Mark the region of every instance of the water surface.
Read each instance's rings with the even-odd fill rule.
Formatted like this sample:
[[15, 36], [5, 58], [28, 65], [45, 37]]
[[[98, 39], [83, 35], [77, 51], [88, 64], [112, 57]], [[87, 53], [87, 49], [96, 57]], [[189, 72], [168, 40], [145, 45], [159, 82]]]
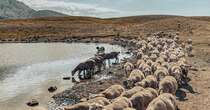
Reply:
[[[0, 110], [26, 110], [31, 109], [24, 104], [31, 99], [36, 99], [40, 102], [40, 106], [46, 107], [48, 101], [52, 95], [58, 92], [60, 92], [72, 86], [71, 81], [65, 81], [61, 78], [65, 76], [70, 76], [71, 70], [80, 62], [84, 61], [89, 58], [93, 56], [96, 52], [96, 46], [103, 46], [106, 48], [106, 52], [117, 51], [123, 52], [126, 50], [118, 46], [116, 46], [105, 44], [92, 44], [74, 43], [70, 44], [62, 43], [39, 43], [29, 44], [16, 43], [12, 44], [0, 44], [0, 104]], [[51, 86], [57, 86], [58, 90], [54, 93], [50, 93], [46, 90]]]

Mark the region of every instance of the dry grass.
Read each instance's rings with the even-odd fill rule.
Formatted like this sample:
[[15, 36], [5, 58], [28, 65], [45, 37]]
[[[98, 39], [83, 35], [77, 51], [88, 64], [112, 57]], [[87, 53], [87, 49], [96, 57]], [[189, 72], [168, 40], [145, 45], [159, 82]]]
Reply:
[[106, 19], [102, 19], [87, 17], [65, 17], [43, 18], [32, 19], [20, 20], [0, 20], [0, 39], [11, 38], [22, 39], [30, 37], [45, 37], [49, 38], [80, 37], [99, 36], [116, 35], [118, 32], [122, 36], [130, 37], [135, 36], [141, 36], [143, 37], [152, 32], [163, 31], [176, 31], [181, 33], [182, 39], [191, 38], [198, 43], [206, 43], [210, 41], [210, 22], [208, 22], [210, 19], [209, 17], [193, 17], [171, 16], [158, 16], [152, 15], [154, 16], [142, 16], [128, 17], [120, 18]]

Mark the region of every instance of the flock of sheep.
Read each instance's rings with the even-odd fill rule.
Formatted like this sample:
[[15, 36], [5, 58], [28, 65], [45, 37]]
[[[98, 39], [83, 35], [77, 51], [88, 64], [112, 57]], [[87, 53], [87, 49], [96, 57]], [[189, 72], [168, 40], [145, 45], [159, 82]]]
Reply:
[[93, 98], [88, 100], [74, 105], [68, 106], [63, 107], [64, 110], [177, 110], [178, 108], [176, 103], [176, 99], [175, 94], [178, 88], [183, 85], [187, 83], [186, 79], [188, 74], [189, 66], [186, 61], [185, 57], [192, 54], [192, 40], [190, 39], [184, 43], [180, 43], [178, 33], [174, 33], [166, 34], [162, 32], [158, 32], [144, 40], [135, 40], [125, 41], [124, 39], [120, 39], [120, 42], [126, 42], [134, 46], [133, 52], [136, 58], [127, 59], [123, 66], [127, 79], [123, 81], [123, 85], [113, 85], [108, 88], [102, 92], [98, 94]]

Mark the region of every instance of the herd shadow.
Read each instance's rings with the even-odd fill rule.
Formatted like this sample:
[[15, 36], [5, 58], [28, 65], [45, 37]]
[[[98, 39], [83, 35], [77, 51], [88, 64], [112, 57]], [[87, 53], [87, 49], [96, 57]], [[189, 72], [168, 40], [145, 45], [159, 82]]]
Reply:
[[190, 77], [188, 81], [188, 82], [180, 86], [179, 88], [176, 92], [176, 96], [179, 101], [184, 101], [188, 100], [187, 97], [187, 93], [196, 94], [201, 94], [199, 92], [195, 91], [191, 84], [187, 83], [190, 81]]

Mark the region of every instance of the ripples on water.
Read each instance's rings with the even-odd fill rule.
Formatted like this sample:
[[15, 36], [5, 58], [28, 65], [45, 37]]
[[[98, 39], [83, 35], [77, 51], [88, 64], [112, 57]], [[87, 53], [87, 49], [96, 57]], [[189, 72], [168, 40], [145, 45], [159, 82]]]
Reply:
[[54, 85], [58, 87], [58, 92], [63, 90], [72, 86], [72, 83], [69, 81], [63, 81], [62, 78], [64, 76], [69, 76], [71, 71], [78, 63], [83, 61], [93, 56], [96, 52], [95, 46], [102, 46], [106, 47], [106, 52], [116, 51], [120, 51], [122, 52], [126, 50], [118, 46], [114, 46], [105, 44], [82, 44], [78, 43], [74, 44], [56, 43], [44, 44], [46, 43], [38, 43], [34, 44], [0, 44], [0, 78], [0, 108], [3, 108], [5, 110], [9, 110], [14, 107], [17, 110], [22, 110], [27, 109], [25, 106], [25, 102], [33, 98], [41, 100], [41, 104], [45, 105], [46, 103], [52, 95], [48, 93], [47, 88]]

